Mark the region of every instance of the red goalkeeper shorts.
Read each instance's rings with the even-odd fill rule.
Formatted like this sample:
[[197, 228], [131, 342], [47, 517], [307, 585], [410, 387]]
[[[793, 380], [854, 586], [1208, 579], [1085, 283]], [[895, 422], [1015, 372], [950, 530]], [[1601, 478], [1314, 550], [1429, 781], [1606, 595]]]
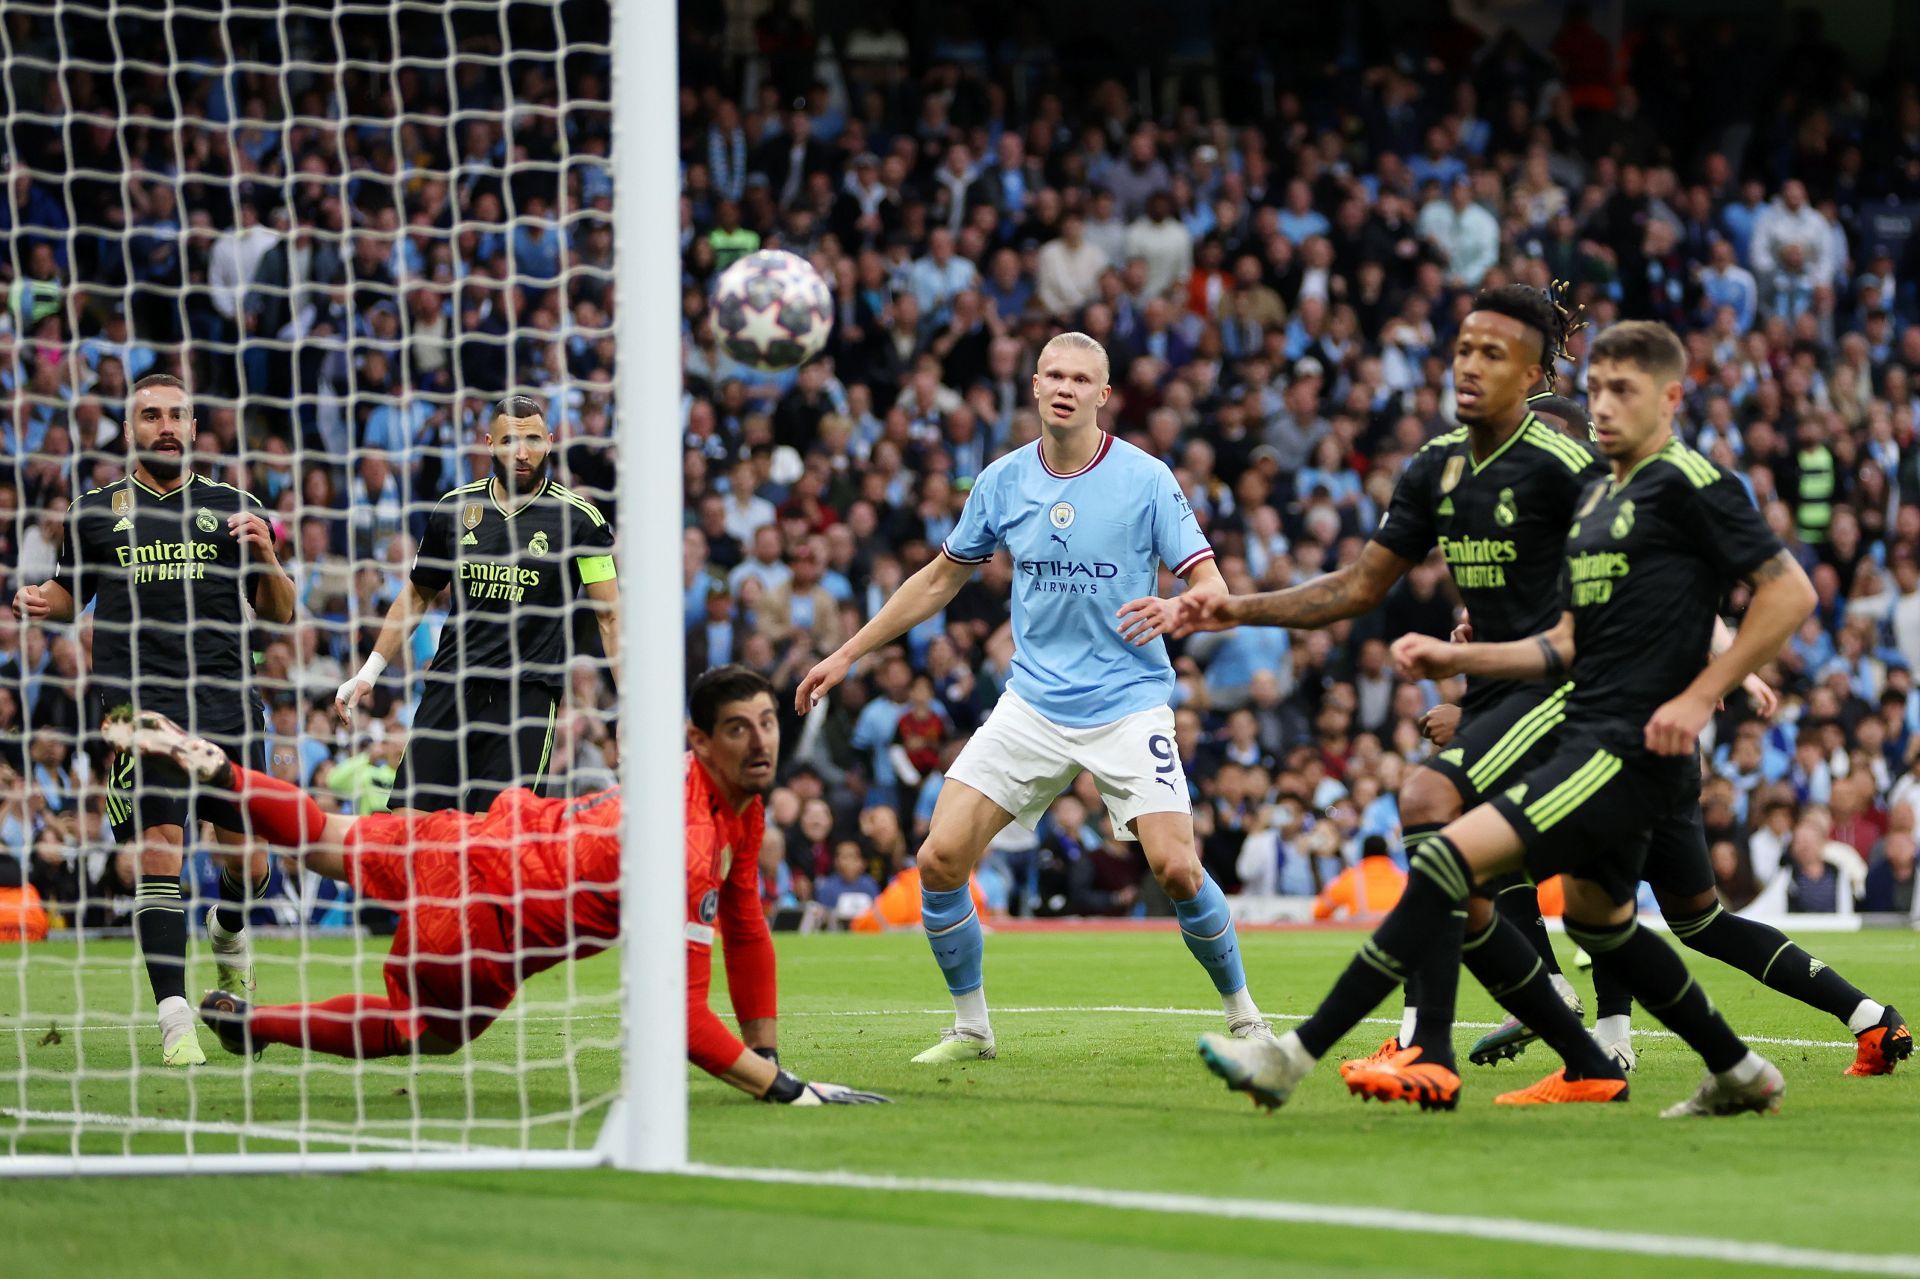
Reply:
[[470, 841], [479, 819], [455, 811], [417, 817], [378, 813], [356, 821], [347, 840], [346, 862], [350, 881], [363, 898], [392, 905], [401, 915], [383, 974], [393, 1005], [415, 1009], [424, 1028], [450, 1044], [463, 1044], [480, 1035], [513, 1000], [521, 983], [513, 949], [509, 903], [513, 882], [510, 851], [490, 842]]

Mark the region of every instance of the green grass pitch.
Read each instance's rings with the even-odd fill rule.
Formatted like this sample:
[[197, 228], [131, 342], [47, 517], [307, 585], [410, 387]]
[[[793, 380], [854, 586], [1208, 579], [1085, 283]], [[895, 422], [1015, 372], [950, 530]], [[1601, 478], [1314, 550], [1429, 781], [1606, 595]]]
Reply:
[[[1719, 1005], [1744, 1034], [1805, 1044], [1758, 1044], [1788, 1075], [1786, 1107], [1777, 1117], [1662, 1123], [1656, 1112], [1697, 1084], [1698, 1064], [1674, 1039], [1643, 1034], [1631, 1103], [1611, 1107], [1493, 1108], [1491, 1096], [1544, 1074], [1552, 1057], [1541, 1048], [1497, 1069], [1468, 1068], [1460, 1111], [1435, 1115], [1350, 1100], [1328, 1061], [1278, 1115], [1261, 1114], [1203, 1072], [1193, 1037], [1219, 1024], [1212, 992], [1167, 926], [1167, 931], [992, 935], [986, 966], [1001, 1059], [962, 1067], [914, 1067], [906, 1060], [944, 1025], [939, 978], [918, 935], [780, 937], [783, 1059], [800, 1074], [884, 1090], [896, 1106], [797, 1111], [764, 1107], [695, 1074], [690, 1083], [692, 1154], [701, 1163], [1032, 1182], [1302, 1203], [1361, 1205], [1876, 1254], [1920, 1254], [1914, 1204], [1920, 1183], [1920, 1069], [1865, 1081], [1840, 1076], [1851, 1055], [1842, 1027], [1711, 962], [1688, 957]], [[399, 1273], [613, 1275], [1265, 1275], [1416, 1273], [1459, 1276], [1788, 1273], [1724, 1261], [1646, 1257], [1459, 1237], [914, 1193], [584, 1172], [0, 1181], [0, 1242], [6, 1273], [20, 1276]], [[104, 1125], [114, 1115], [193, 1123], [196, 1150], [232, 1150], [234, 1133], [345, 1126], [394, 1139], [450, 1140], [468, 1112], [492, 1120], [485, 1141], [589, 1144], [615, 1080], [615, 963], [607, 957], [544, 974], [469, 1056], [353, 1076], [335, 1064], [300, 1072], [298, 1055], [275, 1048], [247, 1080], [205, 1036], [215, 1067], [186, 1077], [128, 1070], [131, 1050], [158, 1059], [140, 972], [126, 943], [0, 953], [0, 1133], [20, 1153], [67, 1150], [71, 1124], [17, 1114], [104, 1116], [81, 1138], [85, 1149], [181, 1150], [179, 1131], [123, 1132]], [[1360, 940], [1353, 932], [1260, 932], [1243, 937], [1255, 997], [1281, 1022], [1308, 1012]], [[1920, 933], [1809, 934], [1808, 947], [1874, 995], [1920, 1014]], [[377, 989], [377, 954], [330, 942], [298, 966], [289, 947], [263, 948], [262, 994], [280, 1000]], [[1493, 1004], [1463, 981], [1462, 1020], [1492, 1022]], [[1340, 1051], [1370, 1050], [1388, 1027], [1367, 1024]]]

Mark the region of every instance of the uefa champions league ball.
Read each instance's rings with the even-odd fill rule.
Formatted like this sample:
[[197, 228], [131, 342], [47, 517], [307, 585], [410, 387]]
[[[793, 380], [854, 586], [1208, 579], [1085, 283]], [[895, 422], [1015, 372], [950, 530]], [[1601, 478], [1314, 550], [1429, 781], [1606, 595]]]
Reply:
[[761, 250], [738, 260], [721, 274], [711, 296], [719, 345], [735, 360], [759, 371], [778, 372], [796, 367], [818, 355], [825, 346], [833, 321], [831, 293], [818, 272], [802, 257], [780, 250]]

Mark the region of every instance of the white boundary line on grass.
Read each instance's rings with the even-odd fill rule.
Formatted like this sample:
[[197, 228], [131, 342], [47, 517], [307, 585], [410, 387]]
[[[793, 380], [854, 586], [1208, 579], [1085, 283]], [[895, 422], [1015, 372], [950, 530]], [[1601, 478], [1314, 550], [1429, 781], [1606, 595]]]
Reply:
[[[1121, 1014], [1218, 1018], [1223, 1015], [1219, 1009], [1193, 1009], [1164, 1006], [1095, 1005], [1062, 1005], [1054, 1006], [1013, 1006], [989, 1008], [993, 1015], [1074, 1014]], [[799, 1018], [948, 1016], [952, 1009], [926, 1008], [918, 1009], [870, 1009], [782, 1011], [782, 1019]], [[510, 1012], [500, 1020], [501, 1027], [517, 1022], [540, 1024], [585, 1021], [618, 1021], [618, 1012], [517, 1015]], [[1746, 1043], [1801, 1048], [1855, 1049], [1855, 1042], [1742, 1035]], [[152, 1024], [146, 1021], [103, 1020], [88, 1018], [61, 1029], [66, 1031], [98, 1031], [138, 1029]], [[39, 1029], [47, 1015], [38, 1013], [30, 1020], [0, 1015], [0, 1032]], [[1636, 1038], [1677, 1039], [1670, 1031], [1635, 1027]], [[1480, 1021], [1459, 1021], [1454, 1024], [1461, 1029], [1492, 1029], [1503, 1023]], [[1268, 1010], [1266, 1017], [1287, 1020], [1305, 1019], [1306, 1013]], [[1363, 1024], [1399, 1026], [1399, 1018], [1363, 1018]]]
[[1620, 1231], [1517, 1219], [1428, 1213], [1399, 1209], [1232, 1198], [1015, 1181], [904, 1177], [846, 1172], [692, 1164], [683, 1170], [687, 1175], [717, 1180], [834, 1187], [874, 1191], [961, 1194], [995, 1199], [1063, 1203], [1138, 1211], [1396, 1232], [1467, 1237], [1501, 1242], [1667, 1258], [1681, 1258], [1920, 1279], [1920, 1256], [1837, 1252], [1765, 1242]]
[[299, 1145], [364, 1146], [382, 1150], [457, 1153], [470, 1148], [459, 1144], [424, 1138], [413, 1140], [314, 1130], [305, 1130], [212, 1121], [183, 1120], [82, 1111], [49, 1111], [0, 1106], [0, 1117], [32, 1122], [68, 1124], [83, 1127], [115, 1128], [129, 1131], [234, 1136]]
[[[1219, 1009], [1188, 1009], [1166, 1006], [1095, 1005], [1091, 1006], [1025, 1006], [989, 1007], [989, 1015], [1104, 1013], [1220, 1018], [1224, 1015]], [[781, 1017], [874, 1017], [878, 1016], [951, 1015], [949, 1009], [808, 1011], [782, 1012]], [[1807, 1048], [1855, 1049], [1854, 1041], [1828, 1041], [1741, 1035], [1748, 1043]], [[1634, 1028], [1635, 1037], [1677, 1039], [1671, 1031]], [[1477, 1021], [1456, 1021], [1456, 1027], [1468, 1029], [1491, 1029], [1505, 1023]], [[1309, 1014], [1268, 1010], [1263, 1015], [1271, 1019], [1302, 1020]], [[1400, 1018], [1363, 1018], [1363, 1024], [1400, 1026]]]

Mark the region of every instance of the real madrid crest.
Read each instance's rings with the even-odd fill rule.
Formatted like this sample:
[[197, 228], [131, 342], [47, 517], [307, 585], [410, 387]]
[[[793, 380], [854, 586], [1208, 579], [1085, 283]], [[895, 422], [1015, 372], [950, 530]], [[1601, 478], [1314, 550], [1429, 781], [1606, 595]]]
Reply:
[[1466, 458], [1462, 455], [1454, 455], [1448, 459], [1441, 478], [1441, 490], [1443, 494], [1450, 494], [1462, 478], [1465, 468]]
[[1517, 519], [1517, 506], [1512, 488], [1504, 488], [1500, 491], [1494, 513], [1495, 521], [1502, 527], [1510, 527]]
[[203, 507], [197, 513], [195, 519], [196, 527], [204, 533], [212, 533], [218, 528], [218, 519], [211, 511]]
[[1073, 524], [1076, 515], [1075, 508], [1068, 502], [1062, 501], [1054, 504], [1049, 511], [1049, 520], [1053, 527], [1063, 530], [1069, 527]]
[[538, 557], [545, 556], [549, 549], [549, 540], [546, 531], [537, 531], [527, 545], [528, 552], [532, 555]]
[[469, 503], [463, 507], [461, 519], [463, 526], [469, 530], [476, 528], [483, 518], [483, 506], [479, 503]]
[[1611, 536], [1617, 540], [1624, 539], [1632, 528], [1635, 512], [1634, 502], [1630, 499], [1621, 503], [1610, 527]]
[[122, 488], [114, 493], [112, 500], [112, 511], [117, 516], [125, 516], [130, 512], [132, 505], [132, 491], [127, 488]]

